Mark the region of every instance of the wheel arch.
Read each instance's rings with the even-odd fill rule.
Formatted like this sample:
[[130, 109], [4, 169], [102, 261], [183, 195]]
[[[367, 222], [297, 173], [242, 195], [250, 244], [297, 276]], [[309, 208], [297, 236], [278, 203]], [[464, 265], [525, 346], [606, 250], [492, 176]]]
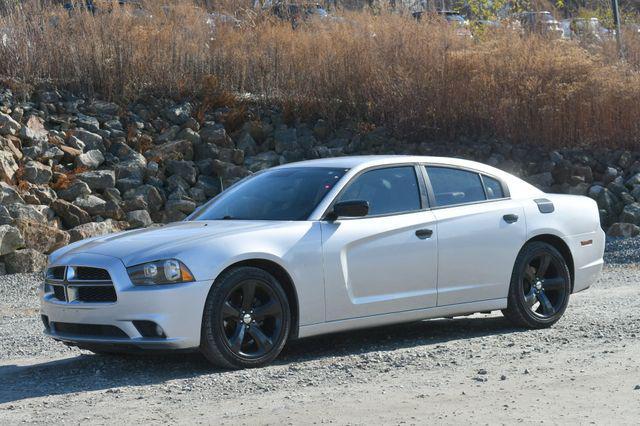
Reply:
[[571, 292], [573, 293], [574, 284], [575, 278], [575, 268], [573, 256], [569, 247], [563, 239], [557, 235], [545, 233], [537, 235], [527, 240], [523, 246], [531, 242], [540, 241], [548, 244], [552, 246], [560, 252], [568, 266], [571, 278]]
[[253, 258], [238, 261], [228, 266], [220, 272], [219, 276], [231, 269], [242, 267], [253, 267], [261, 269], [273, 275], [283, 287], [287, 297], [291, 312], [291, 326], [288, 338], [290, 340], [298, 338], [299, 324], [299, 304], [298, 297], [294, 282], [291, 276], [283, 266], [272, 260], [261, 258]]

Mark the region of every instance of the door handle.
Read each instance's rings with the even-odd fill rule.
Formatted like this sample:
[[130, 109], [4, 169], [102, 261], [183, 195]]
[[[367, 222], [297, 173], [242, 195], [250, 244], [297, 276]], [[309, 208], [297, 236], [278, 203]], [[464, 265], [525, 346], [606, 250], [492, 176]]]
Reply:
[[425, 239], [429, 238], [433, 235], [433, 231], [430, 229], [420, 229], [415, 231], [415, 235], [420, 239]]
[[503, 216], [503, 220], [507, 223], [514, 223], [518, 221], [518, 215], [514, 214], [507, 214]]

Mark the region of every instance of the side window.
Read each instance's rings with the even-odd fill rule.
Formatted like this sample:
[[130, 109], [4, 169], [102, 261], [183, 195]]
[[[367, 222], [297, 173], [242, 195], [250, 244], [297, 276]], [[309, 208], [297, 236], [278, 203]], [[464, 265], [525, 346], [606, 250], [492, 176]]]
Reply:
[[499, 181], [486, 175], [482, 175], [482, 179], [484, 183], [487, 199], [497, 199], [504, 198], [504, 193], [502, 185]]
[[446, 167], [435, 167], [427, 166], [426, 169], [434, 193], [437, 206], [443, 206], [482, 201], [486, 199], [485, 193], [479, 173], [458, 169]]
[[419, 210], [421, 207], [419, 187], [414, 167], [410, 166], [404, 166], [371, 170], [357, 177], [347, 188], [337, 201], [364, 200], [369, 202], [369, 215], [377, 215], [399, 213]]

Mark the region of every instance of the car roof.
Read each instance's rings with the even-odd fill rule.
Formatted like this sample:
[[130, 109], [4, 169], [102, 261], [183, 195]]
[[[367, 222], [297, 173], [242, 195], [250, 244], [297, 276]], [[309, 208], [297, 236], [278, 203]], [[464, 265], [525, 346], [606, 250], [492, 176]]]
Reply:
[[447, 165], [470, 168], [491, 173], [492, 171], [499, 170], [490, 166], [473, 161], [450, 157], [421, 156], [405, 155], [364, 155], [362, 156], [351, 156], [337, 157], [309, 160], [291, 163], [279, 166], [279, 168], [296, 167], [320, 167], [343, 168], [349, 169], [358, 168], [366, 168], [390, 164], [407, 163], [426, 163], [440, 165]]
[[509, 186], [512, 197], [516, 194], [520, 197], [528, 196], [536, 194], [542, 194], [542, 191], [513, 175], [497, 168], [478, 162], [458, 158], [448, 157], [424, 156], [402, 155], [369, 155], [365, 156], [351, 156], [327, 158], [290, 163], [275, 167], [277, 169], [297, 167], [319, 167], [340, 168], [349, 169], [351, 173], [357, 173], [361, 170], [372, 167], [397, 164], [410, 163], [425, 163], [433, 165], [437, 165], [471, 169], [475, 171], [499, 178], [506, 182]]

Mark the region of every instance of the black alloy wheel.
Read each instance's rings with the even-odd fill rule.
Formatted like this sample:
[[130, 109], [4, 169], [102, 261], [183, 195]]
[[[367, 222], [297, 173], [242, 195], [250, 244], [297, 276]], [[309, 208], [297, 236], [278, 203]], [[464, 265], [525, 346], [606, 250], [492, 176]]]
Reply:
[[533, 242], [525, 245], [518, 256], [513, 269], [508, 301], [508, 308], [503, 311], [504, 315], [516, 325], [532, 328], [541, 328], [548, 327], [558, 321], [566, 309], [571, 291], [571, 277], [566, 261], [560, 252], [549, 244], [542, 242]]
[[270, 274], [262, 269], [251, 267], [241, 267], [227, 272], [217, 279], [210, 292], [204, 309], [201, 343], [201, 351], [212, 363], [225, 368], [240, 368], [261, 366], [275, 359], [285, 345], [290, 328], [290, 310], [286, 294], [278, 281]]

